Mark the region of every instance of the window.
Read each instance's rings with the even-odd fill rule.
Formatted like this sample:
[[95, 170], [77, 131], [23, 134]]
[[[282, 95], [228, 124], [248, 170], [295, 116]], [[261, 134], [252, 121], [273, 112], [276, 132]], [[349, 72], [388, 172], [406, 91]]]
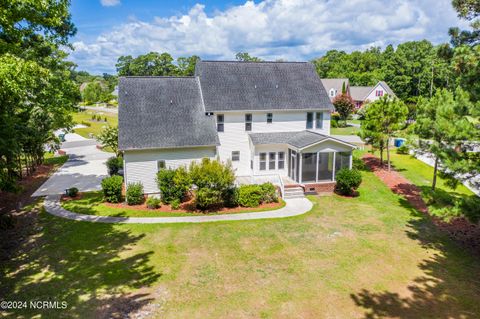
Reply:
[[260, 161], [260, 165], [259, 166], [260, 170], [266, 170], [266, 153], [260, 153], [259, 156]]
[[245, 131], [252, 131], [252, 114], [245, 114]]
[[279, 170], [282, 169], [284, 169], [285, 161], [285, 153], [283, 152], [278, 152], [278, 160], [277, 165]]
[[232, 161], [239, 161], [240, 159], [240, 152], [238, 151], [232, 151], [232, 156], [231, 154]]
[[159, 171], [166, 168], [166, 165], [165, 160], [158, 160], [157, 163], [157, 170]]
[[217, 132], [224, 132], [224, 115], [222, 114], [218, 114], [217, 117]]
[[275, 170], [276, 168], [276, 153], [274, 152], [270, 152], [269, 155], [269, 170]]
[[271, 113], [267, 113], [267, 123], [272, 123], [273, 121], [273, 114]]
[[335, 97], [336, 93], [335, 89], [332, 88], [329, 92], [330, 96], [331, 97]]
[[379, 97], [383, 96], [383, 90], [376, 90], [376, 96]]
[[316, 128], [318, 129], [322, 129], [323, 127], [323, 112], [317, 112], [316, 115]]
[[306, 124], [306, 128], [308, 129], [312, 129], [313, 127], [313, 114], [312, 112], [308, 112], [307, 115]]

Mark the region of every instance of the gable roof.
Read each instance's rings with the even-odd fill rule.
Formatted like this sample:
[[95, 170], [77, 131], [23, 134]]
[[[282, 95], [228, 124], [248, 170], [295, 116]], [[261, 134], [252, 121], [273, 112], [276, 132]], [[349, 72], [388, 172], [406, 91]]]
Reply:
[[[336, 90], [337, 94], [341, 94], [342, 93], [343, 83], [345, 83], [345, 89], [348, 90], [349, 86], [349, 79], [347, 78], [329, 78], [325, 79], [321, 79], [321, 81], [328, 95], [329, 95], [329, 93], [332, 88]], [[330, 98], [333, 99], [333, 97]]]
[[396, 97], [395, 93], [391, 89], [386, 82], [382, 81], [380, 81], [374, 86], [351, 86], [350, 89], [350, 94], [353, 100], [356, 101], [364, 101], [368, 96], [372, 92], [379, 86], [381, 86], [384, 88], [388, 95], [395, 97]]
[[219, 145], [218, 135], [215, 129], [215, 123], [213, 117], [205, 115], [198, 78], [193, 77], [119, 77], [119, 149], [123, 150], [204, 146]]
[[369, 86], [350, 86], [350, 92], [351, 98], [355, 101], [364, 101], [369, 94], [373, 89], [375, 87]]
[[308, 146], [322, 142], [327, 140], [331, 140], [340, 143], [356, 148], [356, 146], [347, 142], [334, 138], [330, 136], [307, 130], [295, 132], [283, 132], [261, 133], [253, 133], [249, 134], [249, 136], [253, 144], [253, 145], [272, 144], [287, 144], [292, 146], [298, 149], [302, 149]]
[[227, 61], [199, 61], [196, 65], [195, 74], [199, 77], [206, 111], [236, 111], [271, 110], [305, 110], [312, 109], [333, 110], [333, 106], [312, 64], [307, 62], [249, 62]]

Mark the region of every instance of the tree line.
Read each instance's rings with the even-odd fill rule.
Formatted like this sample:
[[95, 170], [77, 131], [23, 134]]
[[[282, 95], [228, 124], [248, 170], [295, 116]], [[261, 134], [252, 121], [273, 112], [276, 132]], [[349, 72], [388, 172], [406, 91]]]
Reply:
[[72, 123], [70, 112], [80, 97], [78, 89], [71, 77], [71, 73], [76, 65], [64, 59], [68, 56], [61, 48], [69, 45], [69, 38], [75, 34], [76, 30], [71, 20], [68, 1], [8, 1], [2, 3], [2, 17], [0, 21], [0, 191], [11, 191], [17, 189], [17, 180], [30, 173], [42, 162], [46, 144], [55, 144], [57, 140], [53, 133], [56, 129], [71, 127]]

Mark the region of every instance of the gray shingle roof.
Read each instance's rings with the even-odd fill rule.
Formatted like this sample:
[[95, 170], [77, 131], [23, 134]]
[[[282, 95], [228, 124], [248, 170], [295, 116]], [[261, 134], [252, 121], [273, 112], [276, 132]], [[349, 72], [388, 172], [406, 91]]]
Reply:
[[335, 97], [330, 97], [329, 93], [332, 88], [335, 90], [337, 95], [342, 93], [343, 85], [345, 82], [345, 88], [348, 92], [349, 84], [349, 79], [347, 78], [330, 78], [328, 79], [321, 79], [321, 81], [325, 89], [331, 100], [335, 99], [333, 98]]
[[350, 86], [350, 94], [353, 100], [356, 101], [364, 101], [373, 88], [372, 86]]
[[333, 110], [333, 106], [312, 64], [307, 62], [245, 62], [223, 61], [198, 61], [195, 72], [200, 79], [206, 111], [285, 110], [316, 109]]
[[121, 77], [119, 81], [119, 146], [121, 150], [176, 147], [219, 145], [218, 136], [215, 127], [214, 118], [206, 116], [202, 100], [198, 78], [192, 77]]
[[254, 145], [269, 144], [287, 144], [293, 146], [297, 148], [303, 148], [309, 145], [320, 142], [326, 139], [331, 139], [331, 137], [326, 135], [306, 130], [302, 131], [296, 132], [284, 132], [262, 133], [253, 133], [249, 134], [251, 140]]

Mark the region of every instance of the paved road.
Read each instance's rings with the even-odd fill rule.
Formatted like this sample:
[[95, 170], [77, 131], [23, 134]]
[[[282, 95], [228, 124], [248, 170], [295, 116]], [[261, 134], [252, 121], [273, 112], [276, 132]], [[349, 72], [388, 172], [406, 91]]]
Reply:
[[86, 139], [75, 133], [65, 135], [66, 141], [62, 145], [61, 149], [65, 151], [69, 156], [69, 160], [40, 187], [32, 196], [41, 196], [57, 194], [63, 194], [66, 188], [75, 187], [82, 191], [92, 191], [101, 189], [100, 183], [103, 178], [107, 176], [107, 170], [105, 165], [106, 159], [114, 154], [101, 151], [96, 148], [96, 140]]
[[311, 210], [313, 205], [307, 198], [285, 199], [286, 206], [278, 210], [259, 212], [203, 216], [169, 217], [116, 217], [87, 215], [74, 213], [61, 207], [59, 199], [60, 195], [50, 195], [45, 198], [44, 206], [47, 212], [58, 217], [64, 218], [77, 221], [81, 221], [107, 223], [147, 224], [162, 223], [162, 224], [179, 223], [196, 223], [226, 221], [251, 220], [262, 219], [283, 218], [301, 215]]

